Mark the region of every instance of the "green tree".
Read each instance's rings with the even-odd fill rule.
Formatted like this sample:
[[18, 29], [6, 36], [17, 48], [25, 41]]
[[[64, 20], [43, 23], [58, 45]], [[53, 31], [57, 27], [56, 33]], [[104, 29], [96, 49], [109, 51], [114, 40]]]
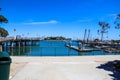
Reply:
[[[5, 36], [9, 35], [8, 31], [3, 28], [0, 26], [0, 36], [3, 37], [7, 37]], [[0, 15], [0, 24], [4, 23], [8, 23], [7, 17], [6, 19], [3, 15]], [[0, 9], [1, 11], [1, 7]]]
[[9, 35], [8, 31], [1, 27], [0, 28], [0, 36], [3, 37], [7, 37], [5, 36]]
[[[8, 23], [7, 17], [6, 19], [3, 15], [0, 14], [0, 23], [4, 23], [2, 22], [7, 23]], [[1, 12], [1, 7], [0, 10]]]
[[100, 29], [101, 37], [101, 42], [103, 39], [103, 35], [106, 33], [108, 33], [107, 29], [111, 27], [110, 26], [108, 23], [104, 22], [99, 22], [100, 23], [98, 23], [100, 27], [101, 25], [101, 31]]
[[2, 22], [7, 23], [8, 23], [7, 17], [6, 19], [3, 15], [0, 15], [0, 23], [4, 23]]

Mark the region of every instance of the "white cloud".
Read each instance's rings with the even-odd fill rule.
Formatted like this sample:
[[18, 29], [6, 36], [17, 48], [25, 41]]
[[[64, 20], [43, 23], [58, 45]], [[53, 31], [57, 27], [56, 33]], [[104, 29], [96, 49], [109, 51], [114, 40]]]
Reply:
[[33, 22], [23, 23], [26, 24], [36, 24], [34, 25], [39, 24], [55, 24], [60, 23], [58, 21], [54, 20], [49, 20], [51, 21], [43, 22], [37, 22], [31, 21]]

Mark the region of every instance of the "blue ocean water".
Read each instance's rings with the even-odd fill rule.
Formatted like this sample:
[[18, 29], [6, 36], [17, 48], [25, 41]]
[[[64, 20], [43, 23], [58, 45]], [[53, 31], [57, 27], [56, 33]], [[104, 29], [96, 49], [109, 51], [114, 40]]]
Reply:
[[[6, 48], [5, 50], [12, 56], [84, 56], [99, 55], [119, 55], [120, 53], [109, 53], [105, 52], [102, 50], [98, 51], [86, 52], [79, 52], [75, 50], [69, 48], [65, 46], [66, 42], [64, 41], [47, 41], [43, 40], [39, 42], [39, 45], [33, 46], [24, 46], [20, 47]], [[72, 45], [77, 46], [78, 46], [77, 42], [74, 42], [73, 40]]]

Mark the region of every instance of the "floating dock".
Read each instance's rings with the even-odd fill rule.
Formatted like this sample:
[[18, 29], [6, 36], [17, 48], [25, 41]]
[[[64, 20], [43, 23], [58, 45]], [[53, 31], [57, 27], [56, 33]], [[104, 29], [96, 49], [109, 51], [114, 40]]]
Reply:
[[75, 46], [66, 45], [66, 47], [76, 50], [80, 52], [90, 52], [94, 50], [92, 49], [81, 49]]
[[113, 52], [118, 53], [120, 53], [120, 50], [118, 49], [112, 48], [108, 48], [103, 51], [111, 53]]

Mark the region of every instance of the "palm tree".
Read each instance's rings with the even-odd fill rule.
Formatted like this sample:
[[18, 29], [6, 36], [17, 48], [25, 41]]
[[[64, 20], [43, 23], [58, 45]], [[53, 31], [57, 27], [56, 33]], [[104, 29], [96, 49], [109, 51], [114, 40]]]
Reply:
[[99, 22], [100, 23], [98, 23], [100, 27], [101, 25], [101, 42], [103, 39], [103, 35], [106, 33], [108, 33], [107, 29], [110, 28], [109, 24], [105, 22]]
[[114, 24], [115, 24], [115, 27], [116, 29], [120, 29], [120, 14], [117, 14]]

